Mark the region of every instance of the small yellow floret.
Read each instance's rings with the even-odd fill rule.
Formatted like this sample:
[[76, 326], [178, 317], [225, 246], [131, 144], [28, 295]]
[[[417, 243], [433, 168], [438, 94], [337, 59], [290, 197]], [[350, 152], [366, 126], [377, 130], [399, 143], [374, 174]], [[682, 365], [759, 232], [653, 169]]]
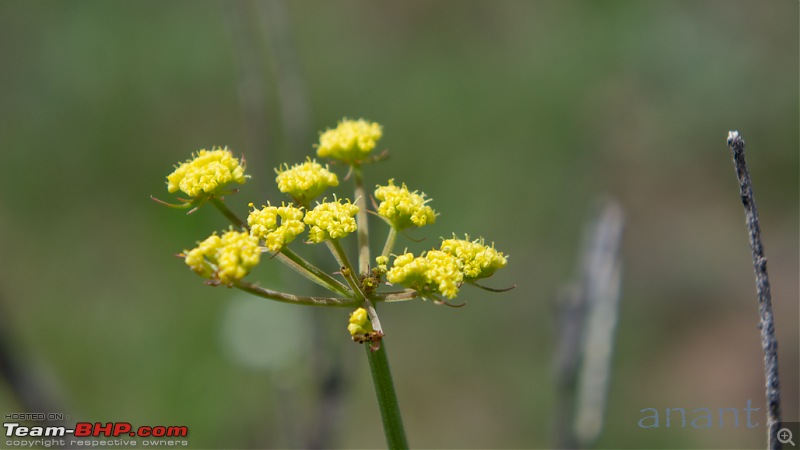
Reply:
[[276, 181], [280, 191], [289, 195], [300, 204], [305, 205], [312, 200], [324, 192], [327, 188], [337, 186], [339, 183], [337, 176], [328, 170], [328, 166], [323, 166], [314, 160], [308, 159], [305, 163], [297, 164], [290, 168], [285, 164], [282, 169], [276, 169], [277, 176]]
[[460, 261], [465, 278], [472, 279], [478, 279], [491, 276], [497, 270], [505, 266], [507, 262], [507, 258], [500, 252], [496, 251], [493, 243], [491, 247], [484, 244], [483, 238], [472, 241], [467, 240], [454, 239], [447, 239], [442, 241], [441, 250], [454, 256]]
[[375, 258], [376, 260], [377, 265], [378, 269], [381, 273], [386, 273], [387, 271], [387, 267], [389, 260], [390, 259], [386, 256], [382, 256], [382, 255]]
[[348, 330], [352, 336], [367, 334], [373, 331], [371, 323], [369, 320], [367, 311], [363, 308], [358, 308], [350, 314]]
[[216, 148], [211, 151], [201, 150], [190, 159], [180, 165], [167, 177], [168, 191], [173, 194], [179, 190], [193, 198], [206, 194], [214, 194], [230, 182], [244, 183], [247, 177], [244, 173], [244, 160], [238, 160], [234, 158], [232, 153], [227, 148]]
[[336, 199], [332, 202], [328, 202], [318, 203], [314, 209], [306, 213], [304, 221], [310, 227], [309, 234], [309, 240], [314, 243], [319, 243], [329, 239], [338, 239], [356, 231], [357, 227], [354, 217], [359, 211], [358, 206], [349, 202], [345, 203], [341, 203], [340, 199]]
[[[270, 252], [275, 253], [279, 252], [283, 247], [291, 242], [300, 234], [305, 230], [305, 225], [302, 220], [304, 215], [302, 210], [293, 206], [288, 206], [284, 204], [279, 207], [269, 205], [263, 206], [261, 210], [255, 209], [249, 214], [247, 221], [251, 235], [256, 237], [265, 241], [266, 245]], [[280, 217], [280, 224], [277, 222]], [[253, 207], [252, 202], [249, 206]]]
[[227, 285], [243, 278], [259, 262], [261, 251], [258, 245], [258, 238], [251, 236], [245, 232], [238, 232], [230, 230], [219, 237], [216, 233], [199, 243], [197, 247], [191, 250], [185, 250], [185, 263], [200, 276], [214, 280]]
[[386, 278], [389, 282], [403, 285], [422, 292], [431, 291], [436, 291], [450, 299], [455, 297], [463, 280], [463, 276], [458, 259], [450, 254], [436, 250], [430, 250], [424, 256], [416, 257], [410, 253], [406, 253], [396, 258], [391, 269], [387, 273]]
[[329, 129], [321, 134], [317, 151], [317, 155], [322, 158], [334, 158], [348, 163], [361, 162], [376, 145], [377, 141], [382, 137], [382, 127], [378, 123], [365, 121], [364, 119], [354, 120], [343, 119], [335, 129]]
[[400, 230], [415, 226], [420, 227], [430, 223], [431, 224], [435, 222], [436, 214], [434, 210], [425, 204], [431, 199], [425, 199], [425, 193], [419, 194], [415, 191], [410, 193], [407, 187], [403, 182], [402, 187], [395, 186], [390, 178], [388, 186], [378, 186], [374, 193], [375, 198], [381, 202], [378, 207], [378, 214], [388, 220], [396, 229]]

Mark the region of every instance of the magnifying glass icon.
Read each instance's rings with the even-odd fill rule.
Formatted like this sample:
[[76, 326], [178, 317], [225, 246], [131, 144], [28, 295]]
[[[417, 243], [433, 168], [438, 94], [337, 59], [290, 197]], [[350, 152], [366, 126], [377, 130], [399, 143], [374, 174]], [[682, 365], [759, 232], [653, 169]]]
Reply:
[[790, 443], [793, 447], [797, 445], [792, 441], [792, 432], [787, 428], [783, 428], [778, 431], [777, 436], [778, 441], [783, 444]]

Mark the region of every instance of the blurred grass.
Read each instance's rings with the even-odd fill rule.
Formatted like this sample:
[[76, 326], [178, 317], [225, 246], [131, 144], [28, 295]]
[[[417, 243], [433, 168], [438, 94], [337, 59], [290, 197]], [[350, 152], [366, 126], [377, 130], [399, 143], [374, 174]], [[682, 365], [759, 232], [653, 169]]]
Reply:
[[[743, 216], [725, 138], [729, 129], [739, 129], [745, 137], [773, 283], [786, 419], [798, 419], [798, 51], [796, 2], [698, 1], [506, 2], [288, 2], [290, 29], [309, 88], [313, 130], [323, 130], [345, 115], [381, 121], [392, 158], [366, 173], [368, 185], [394, 177], [428, 193], [440, 214], [436, 226], [410, 233], [423, 243], [400, 242], [418, 252], [449, 233], [483, 235], [510, 255], [510, 266], [490, 281], [493, 286], [520, 285], [507, 295], [465, 289], [460, 311], [417, 303], [382, 307], [393, 368], [411, 444], [420, 447], [546, 447], [551, 443], [553, 302], [557, 288], [571, 277], [583, 223], [597, 194], [617, 196], [626, 211], [622, 310], [603, 447], [762, 446], [763, 432], [726, 437], [727, 430], [663, 430], [650, 434], [635, 427], [642, 408], [715, 408], [763, 403], [755, 298]], [[287, 390], [298, 418], [308, 417], [313, 407], [308, 361], [302, 358], [281, 371], [262, 371], [237, 364], [221, 343], [222, 318], [234, 292], [206, 287], [172, 255], [228, 224], [209, 208], [189, 217], [150, 202], [150, 193], [165, 199], [164, 176], [196, 149], [225, 144], [254, 161], [258, 152], [310, 154], [317, 134], [308, 135], [306, 149], [247, 149], [243, 114], [238, 103], [234, 54], [221, 2], [76, 2], [4, 1], [0, 5], [0, 134], [3, 141], [0, 204], [0, 292], [19, 356], [48, 377], [79, 420], [128, 420], [134, 423], [189, 425], [192, 443], [201, 447], [290, 446], [280, 392]], [[347, 393], [339, 446], [378, 447], [384, 442], [361, 348], [346, 342], [345, 311], [331, 310], [320, 316], [335, 356], [345, 358], [354, 381]], [[297, 286], [294, 276], [270, 263], [254, 274], [272, 286]], [[230, 200], [241, 213], [248, 201], [280, 200], [274, 189], [258, 192], [252, 184]], [[0, 403], [8, 413], [19, 409], [7, 387], [0, 387]], [[251, 165], [248, 169], [265, 187], [273, 169]], [[274, 69], [266, 58], [267, 86], [274, 87]]]

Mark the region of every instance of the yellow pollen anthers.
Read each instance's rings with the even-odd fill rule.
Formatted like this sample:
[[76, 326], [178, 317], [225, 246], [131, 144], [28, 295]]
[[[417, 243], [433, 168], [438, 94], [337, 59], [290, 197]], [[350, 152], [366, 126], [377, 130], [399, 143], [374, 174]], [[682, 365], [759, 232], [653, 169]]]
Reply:
[[382, 127], [378, 123], [365, 121], [364, 119], [354, 120], [343, 119], [335, 129], [329, 129], [321, 134], [317, 151], [317, 155], [322, 158], [333, 158], [349, 164], [357, 163], [364, 160], [382, 136]]
[[473, 241], [469, 241], [469, 237], [465, 236], [467, 240], [456, 239], [454, 235], [454, 239], [444, 239], [441, 245], [441, 250], [456, 257], [461, 264], [465, 278], [472, 280], [489, 277], [497, 270], [505, 266], [507, 262], [507, 258], [502, 253], [495, 250], [494, 245], [490, 246], [484, 245], [484, 239], [480, 238]]
[[283, 168], [276, 169], [277, 176], [276, 181], [280, 191], [289, 195], [299, 204], [306, 205], [312, 200], [324, 192], [327, 188], [337, 186], [339, 183], [337, 176], [328, 170], [328, 165], [324, 166], [309, 158], [305, 163], [297, 164], [289, 168], [288, 164], [284, 164]]
[[434, 210], [425, 204], [431, 199], [425, 199], [425, 193], [418, 194], [417, 191], [410, 192], [404, 183], [399, 187], [393, 184], [394, 179], [390, 179], [387, 186], [378, 186], [374, 192], [375, 198], [381, 202], [378, 207], [378, 214], [386, 219], [398, 230], [402, 230], [412, 226], [421, 227], [427, 224], [431, 224], [435, 222], [436, 214]]
[[[248, 217], [247, 222], [250, 229], [250, 234], [265, 241], [267, 249], [273, 253], [279, 252], [283, 247], [291, 242], [305, 230], [305, 225], [302, 220], [304, 215], [302, 210], [293, 206], [288, 206], [284, 204], [280, 207], [268, 205], [263, 206], [261, 210], [255, 209], [252, 202], [248, 205], [254, 208], [251, 212]], [[280, 217], [280, 224], [277, 222]]]
[[430, 250], [424, 256], [416, 257], [410, 253], [406, 253], [397, 257], [394, 261], [392, 269], [387, 272], [386, 279], [391, 283], [400, 284], [417, 290], [422, 293], [434, 291], [438, 292], [450, 299], [455, 297], [463, 280], [463, 276], [458, 259], [448, 253], [436, 250]]
[[329, 239], [338, 239], [356, 231], [357, 227], [354, 217], [359, 211], [358, 206], [349, 202], [343, 203], [335, 198], [333, 202], [326, 202], [318, 203], [314, 209], [306, 213], [304, 221], [310, 227], [309, 234], [309, 240], [314, 243], [319, 243]]
[[258, 238], [250, 235], [246, 232], [239, 232], [231, 230], [219, 236], [215, 233], [203, 241], [199, 243], [197, 247], [185, 252], [185, 263], [200, 276], [217, 281], [222, 284], [229, 285], [246, 276], [253, 267], [259, 263], [261, 251]]
[[167, 177], [168, 190], [171, 194], [180, 190], [190, 197], [194, 198], [204, 195], [214, 194], [231, 182], [244, 183], [247, 177], [244, 173], [245, 167], [244, 160], [237, 160], [229, 150], [225, 148], [215, 148], [211, 151], [201, 150], [194, 154], [192, 158], [181, 164]]
[[352, 336], [360, 335], [364, 335], [372, 332], [373, 330], [371, 323], [369, 320], [367, 311], [361, 307], [351, 313], [349, 319], [348, 330]]

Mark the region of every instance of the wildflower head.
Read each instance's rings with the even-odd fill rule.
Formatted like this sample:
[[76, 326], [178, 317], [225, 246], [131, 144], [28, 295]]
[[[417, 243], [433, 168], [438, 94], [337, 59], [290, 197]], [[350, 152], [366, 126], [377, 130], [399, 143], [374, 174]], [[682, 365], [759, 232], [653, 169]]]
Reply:
[[231, 230], [219, 236], [215, 233], [200, 243], [193, 249], [184, 251], [186, 264], [202, 277], [208, 278], [214, 282], [229, 285], [243, 278], [259, 262], [261, 251], [258, 245], [258, 238], [250, 235], [246, 232], [239, 232]]
[[500, 252], [496, 251], [493, 243], [491, 247], [484, 244], [483, 238], [472, 241], [466, 236], [467, 240], [455, 239], [457, 238], [443, 240], [440, 249], [444, 252], [454, 256], [459, 260], [465, 278], [472, 280], [489, 277], [497, 270], [505, 266], [507, 262], [507, 258]]
[[423, 296], [427, 293], [439, 293], [450, 299], [455, 297], [463, 280], [463, 276], [458, 259], [450, 254], [436, 250], [430, 250], [424, 256], [415, 257], [410, 253], [406, 253], [397, 257], [394, 262], [392, 267], [387, 273], [386, 277], [389, 282], [403, 285], [419, 291]]
[[376, 142], [382, 137], [382, 127], [378, 123], [365, 121], [364, 119], [354, 120], [343, 119], [335, 129], [329, 129], [321, 134], [317, 151], [317, 155], [322, 158], [333, 158], [349, 164], [355, 164], [364, 160], [372, 149], [376, 146]]
[[374, 192], [375, 198], [381, 202], [378, 207], [378, 214], [388, 220], [394, 228], [400, 230], [414, 226], [420, 227], [435, 222], [436, 214], [434, 210], [425, 204], [430, 200], [425, 198], [425, 193], [419, 194], [415, 191], [410, 193], [405, 184], [400, 187], [394, 185], [391, 178], [387, 186], [378, 186]]
[[[284, 204], [279, 207], [268, 205], [259, 210], [254, 208], [249, 215], [247, 221], [251, 235], [256, 237], [265, 241], [266, 245], [270, 252], [275, 253], [279, 252], [283, 247], [291, 242], [300, 234], [305, 230], [305, 225], [302, 220], [304, 214], [302, 210], [293, 206], [288, 206]], [[252, 202], [249, 206], [253, 207]]]
[[337, 176], [328, 170], [328, 166], [322, 166], [314, 160], [308, 159], [305, 163], [297, 164], [290, 168], [286, 164], [282, 168], [276, 169], [277, 175], [276, 181], [280, 191], [289, 195], [299, 204], [306, 205], [312, 200], [324, 192], [327, 188], [337, 186], [339, 183]]
[[373, 330], [371, 323], [369, 320], [367, 311], [361, 307], [351, 313], [349, 319], [348, 330], [353, 337], [360, 335], [365, 335], [371, 333]]
[[314, 209], [306, 213], [304, 221], [310, 227], [309, 234], [309, 240], [314, 243], [319, 243], [329, 239], [338, 239], [356, 231], [357, 227], [354, 217], [359, 211], [358, 206], [349, 202], [343, 204], [338, 198], [331, 202], [326, 202], [318, 203]]
[[210, 151], [206, 150], [199, 150], [192, 158], [181, 164], [167, 177], [168, 192], [173, 193], [179, 190], [192, 198], [218, 193], [223, 188], [231, 182], [244, 183], [247, 177], [244, 173], [245, 166], [244, 161], [235, 159], [230, 151], [226, 148], [215, 148]]

